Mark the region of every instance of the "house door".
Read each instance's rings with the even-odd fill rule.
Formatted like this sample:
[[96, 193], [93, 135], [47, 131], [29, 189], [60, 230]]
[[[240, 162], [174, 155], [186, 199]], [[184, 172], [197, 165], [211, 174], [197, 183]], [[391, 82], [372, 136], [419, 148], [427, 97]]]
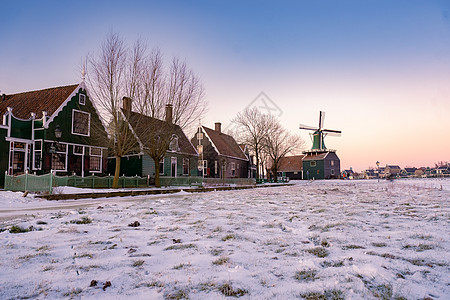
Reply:
[[13, 160], [13, 174], [19, 174], [24, 173], [25, 169], [25, 152], [22, 152], [14, 151]]
[[177, 159], [176, 157], [172, 157], [171, 160], [171, 175], [172, 177], [176, 177], [177, 165]]

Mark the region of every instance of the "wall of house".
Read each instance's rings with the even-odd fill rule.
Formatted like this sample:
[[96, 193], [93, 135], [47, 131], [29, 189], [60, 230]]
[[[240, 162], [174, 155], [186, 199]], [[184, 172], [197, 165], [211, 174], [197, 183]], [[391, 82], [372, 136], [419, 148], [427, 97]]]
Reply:
[[[120, 172], [120, 176], [124, 176], [122, 175], [129, 176], [143, 176], [143, 172], [142, 168], [143, 164], [143, 157], [138, 155], [134, 155], [136, 156], [130, 156], [122, 157], [121, 159]], [[107, 173], [111, 175], [112, 176], [114, 176], [115, 172], [116, 160], [115, 158], [108, 158], [107, 163]]]
[[[313, 160], [316, 162], [316, 166], [312, 167], [311, 164], [311, 160], [305, 160], [307, 161], [303, 161], [303, 179], [324, 179], [324, 160]], [[309, 176], [307, 175], [308, 173], [309, 171]]]
[[[329, 152], [324, 162], [324, 178], [327, 179], [336, 179], [340, 177], [340, 160], [336, 154], [337, 153], [331, 152]], [[334, 176], [332, 173], [331, 175], [331, 170], [334, 170]], [[333, 167], [331, 164], [332, 160], [334, 163]]]
[[3, 188], [4, 186], [5, 172], [7, 171], [8, 167], [9, 146], [10, 144], [9, 142], [5, 141], [5, 138], [7, 134], [7, 129], [0, 128], [0, 187]]
[[[177, 177], [184, 176], [197, 176], [198, 160], [196, 156], [192, 156], [175, 153], [168, 152], [164, 159], [164, 168], [161, 172], [160, 176], [171, 176], [171, 158], [176, 156], [177, 160], [177, 168], [176, 175]], [[147, 176], [154, 177], [155, 175], [155, 167], [153, 159], [146, 155], [143, 155], [143, 162], [142, 170], [143, 176]], [[189, 175], [183, 175], [183, 158], [189, 158]]]

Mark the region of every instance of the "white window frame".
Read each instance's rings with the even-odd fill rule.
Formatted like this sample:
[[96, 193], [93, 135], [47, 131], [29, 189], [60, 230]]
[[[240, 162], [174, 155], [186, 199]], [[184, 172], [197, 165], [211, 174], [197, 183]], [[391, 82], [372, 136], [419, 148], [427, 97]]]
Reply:
[[169, 145], [169, 151], [176, 152], [179, 150], [179, 146], [178, 144], [179, 140], [177, 135], [173, 134], [172, 137], [172, 139]]
[[198, 145], [197, 147], [197, 151], [199, 155], [202, 155], [203, 153], [203, 145]]
[[[159, 163], [160, 165], [159, 173], [160, 175], [164, 175], [164, 163], [165, 165], [164, 160], [164, 158], [162, 158]], [[162, 169], [161, 166], [161, 162], [162, 164]]]
[[231, 162], [231, 176], [236, 176], [236, 170], [235, 163], [233, 162]]
[[86, 95], [80, 93], [79, 96], [79, 104], [81, 105], [85, 105], [86, 101]]
[[331, 169], [330, 173], [331, 175], [335, 175], [335, 170], [333, 169]]
[[[84, 155], [85, 151], [85, 147], [80, 145], [73, 145], [73, 154], [76, 155], [80, 155], [80, 156]], [[82, 152], [80, 153], [75, 152], [75, 147], [80, 147], [82, 148]]]
[[331, 166], [334, 166], [334, 160], [331, 160], [330, 163]]
[[[91, 157], [98, 157], [100, 160], [100, 169], [98, 170], [89, 170], [89, 173], [101, 173], [102, 171], [102, 163], [103, 165], [102, 156], [102, 148], [98, 147], [90, 147], [89, 155], [89, 159], [91, 159]], [[100, 155], [96, 154], [92, 154], [92, 149], [100, 149]], [[89, 168], [91, 168], [90, 164], [90, 160], [89, 163]]]
[[310, 161], [310, 167], [316, 167], [317, 165], [316, 161], [312, 160], [314, 161]]
[[[44, 145], [44, 144], [43, 140], [39, 139], [33, 141], [33, 164], [32, 169], [35, 170], [42, 170], [42, 152]], [[40, 153], [40, 155], [41, 155], [39, 168], [37, 168], [35, 167], [36, 163], [36, 153]], [[40, 150], [36, 150], [36, 142], [40, 142], [41, 144], [41, 148]]]
[[68, 159], [68, 144], [66, 143], [58, 143], [61, 145], [65, 145], [65, 152], [58, 151], [58, 149], [56, 149], [56, 153], [55, 154], [63, 154], [65, 155], [64, 164], [64, 169], [55, 169], [54, 167], [53, 160], [53, 156], [54, 154], [51, 154], [51, 166], [52, 170], [62, 172], [67, 171]]
[[[86, 136], [90, 136], [90, 125], [91, 115], [90, 113], [79, 110], [73, 109], [72, 112], [72, 120], [71, 129], [71, 133], [75, 135]], [[76, 133], [74, 131], [74, 116], [75, 112], [84, 113], [82, 114], [87, 114], [89, 116], [88, 121], [88, 134]]]
[[215, 175], [219, 174], [218, 173], [218, 162], [216, 159], [214, 165], [215, 171]]

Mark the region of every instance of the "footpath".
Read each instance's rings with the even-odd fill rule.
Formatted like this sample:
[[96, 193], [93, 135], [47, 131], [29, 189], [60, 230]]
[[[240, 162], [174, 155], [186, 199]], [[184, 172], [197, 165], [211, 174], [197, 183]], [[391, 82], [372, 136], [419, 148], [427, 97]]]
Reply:
[[172, 188], [150, 189], [144, 189], [125, 191], [101, 192], [78, 193], [74, 194], [56, 194], [40, 195], [36, 197], [54, 201], [61, 200], [72, 200], [94, 198], [92, 199], [99, 198], [126, 197], [131, 196], [154, 195], [157, 194], [171, 194], [181, 192], [197, 193], [218, 191], [235, 190], [247, 189], [260, 188], [270, 187], [289, 186], [294, 185], [289, 183], [281, 183], [279, 184], [266, 184], [246, 186], [229, 186], [207, 187], [203, 187]]

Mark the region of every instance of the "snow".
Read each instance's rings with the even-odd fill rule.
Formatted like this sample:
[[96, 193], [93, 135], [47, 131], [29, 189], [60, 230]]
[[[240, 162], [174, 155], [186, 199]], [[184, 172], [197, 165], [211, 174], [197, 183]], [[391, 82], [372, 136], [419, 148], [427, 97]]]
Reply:
[[[450, 179], [404, 179], [391, 182], [383, 180], [342, 181], [300, 181], [291, 186], [190, 194], [185, 192], [175, 194], [65, 201], [45, 201], [30, 195], [22, 198], [22, 193], [0, 192], [0, 291], [0, 299], [21, 298], [154, 299], [225, 299], [229, 295], [239, 296], [243, 299], [289, 299], [309, 296], [352, 299], [370, 299], [403, 297], [407, 299], [447, 299], [450, 294], [449, 265], [449, 213]], [[32, 232], [10, 233], [9, 229], [15, 225], [26, 229], [33, 225]], [[137, 227], [127, 226], [136, 221], [141, 224]], [[92, 280], [97, 280], [97, 286], [90, 286]], [[104, 286], [108, 280], [112, 286]]]

